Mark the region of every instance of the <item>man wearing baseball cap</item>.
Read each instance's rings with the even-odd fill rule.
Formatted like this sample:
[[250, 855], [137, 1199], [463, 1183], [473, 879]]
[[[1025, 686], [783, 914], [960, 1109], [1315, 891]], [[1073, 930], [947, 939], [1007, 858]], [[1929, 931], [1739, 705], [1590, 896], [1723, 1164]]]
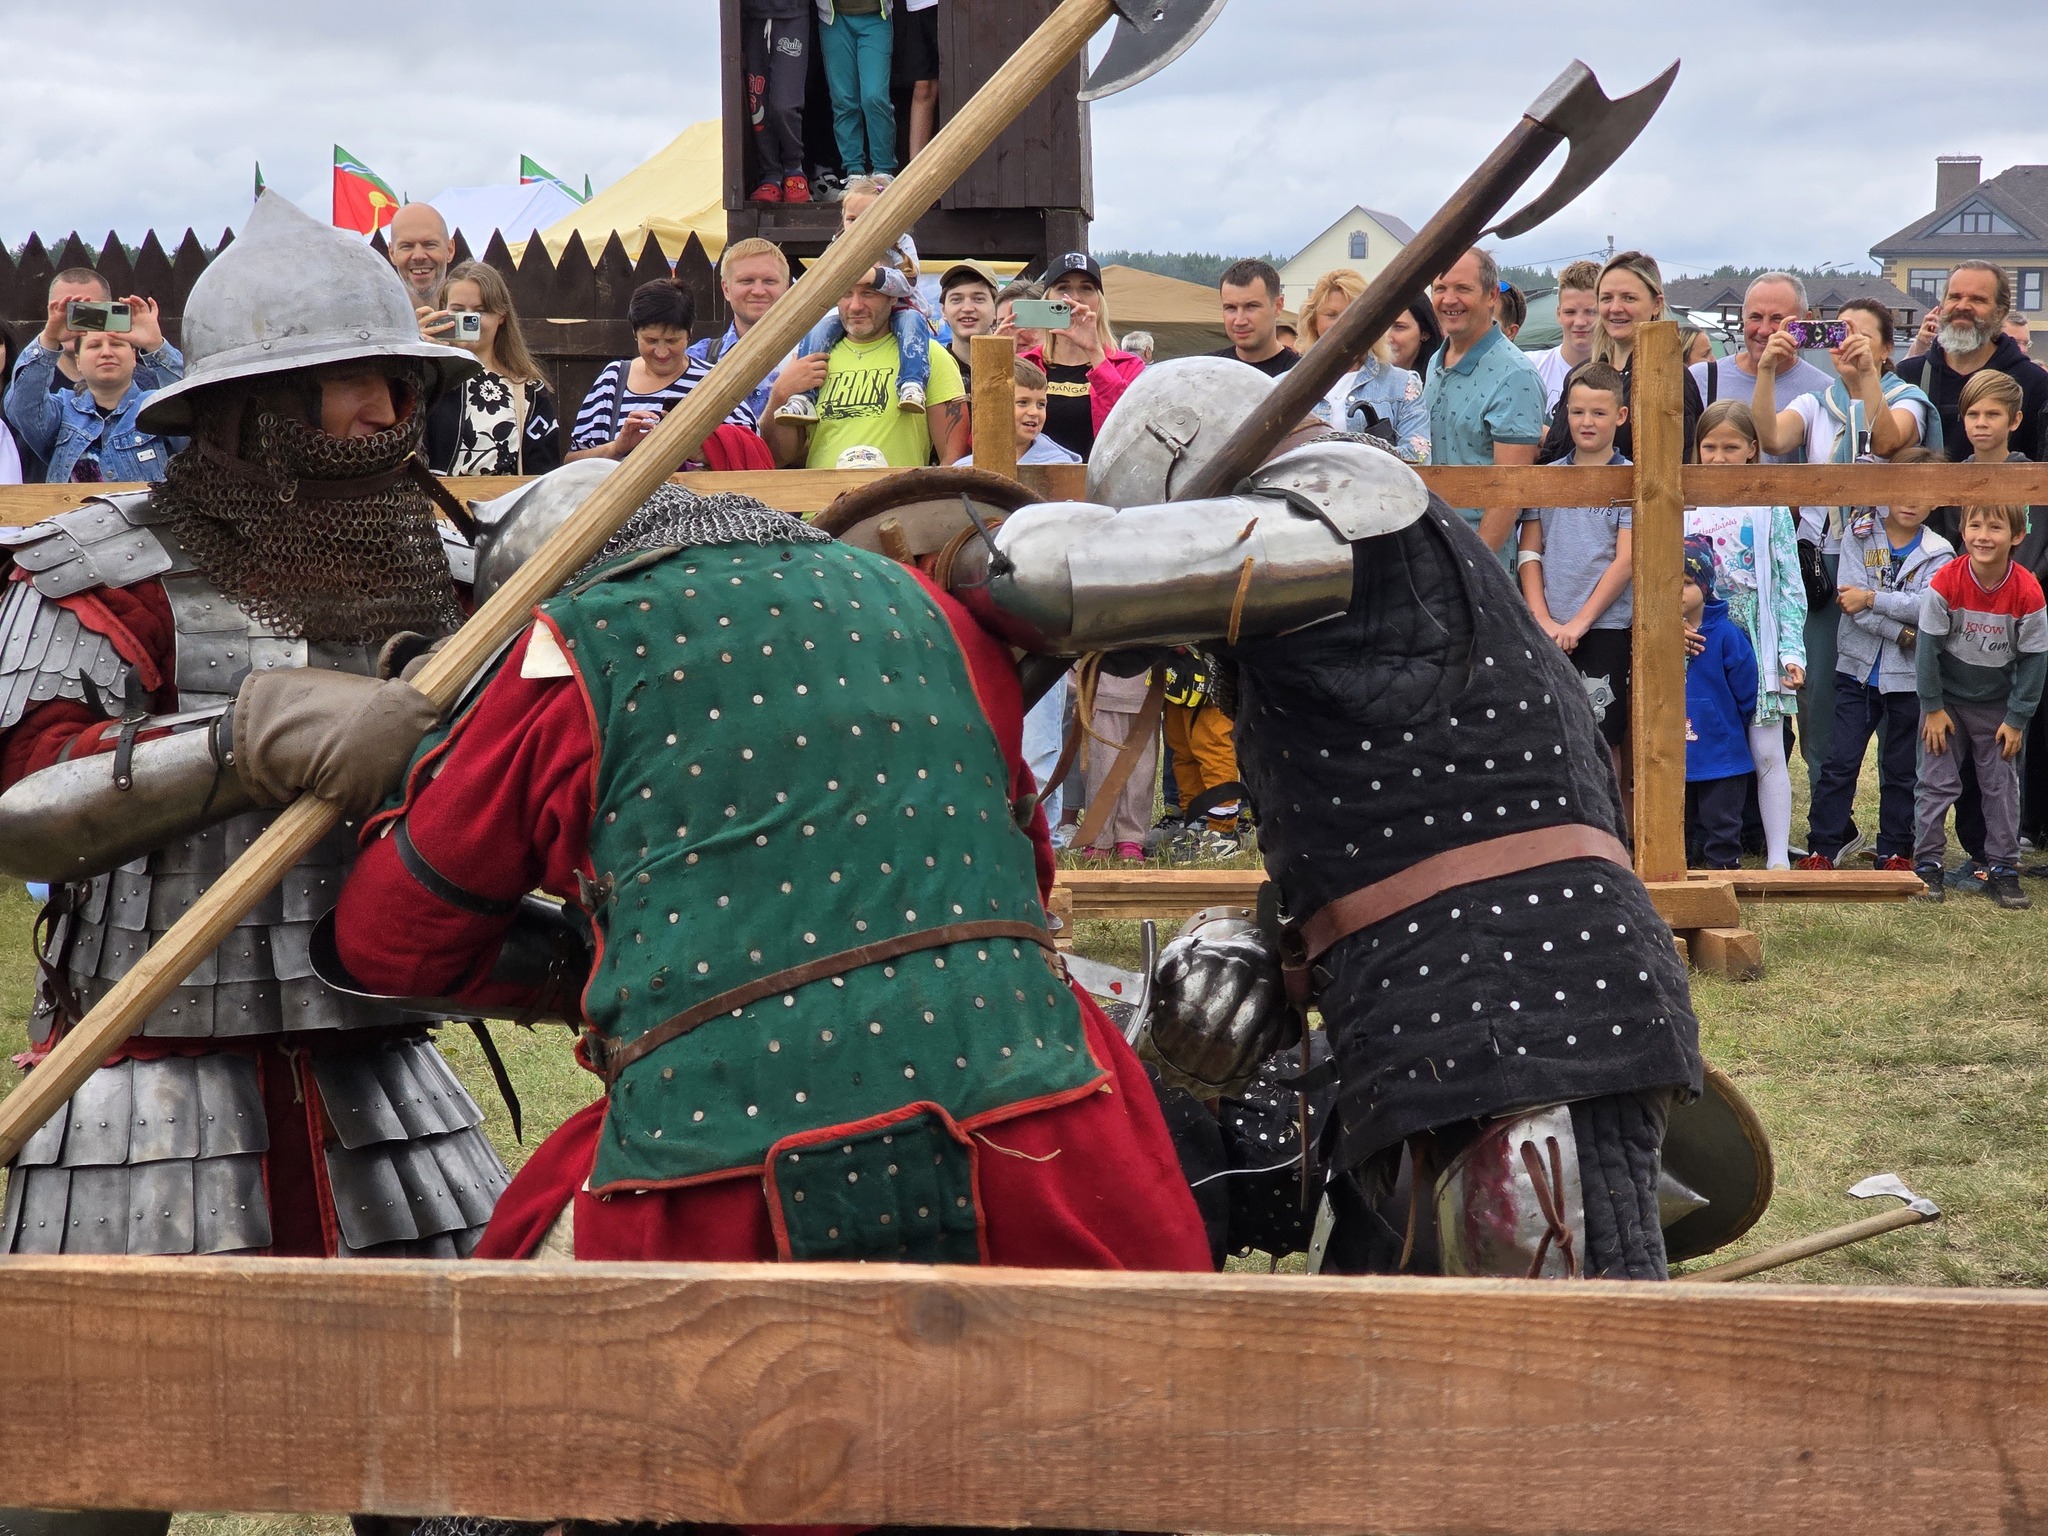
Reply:
[[997, 296], [1003, 285], [992, 269], [980, 261], [963, 260], [950, 265], [940, 277], [941, 311], [951, 334], [949, 347], [960, 368], [963, 385], [972, 392], [971, 341], [974, 336], [990, 333], [994, 328]]

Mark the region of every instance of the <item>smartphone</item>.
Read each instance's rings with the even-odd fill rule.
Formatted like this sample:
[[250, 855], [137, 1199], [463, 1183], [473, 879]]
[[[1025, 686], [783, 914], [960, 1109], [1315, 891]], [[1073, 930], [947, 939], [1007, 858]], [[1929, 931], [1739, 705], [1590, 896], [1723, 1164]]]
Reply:
[[1849, 329], [1846, 322], [1835, 321], [1830, 322], [1789, 321], [1783, 326], [1786, 333], [1792, 337], [1795, 345], [1802, 350], [1832, 350], [1844, 345]]
[[1071, 328], [1074, 306], [1070, 301], [1019, 299], [1012, 304], [1013, 325], [1021, 329], [1060, 330]]
[[451, 312], [449, 317], [453, 323], [452, 328], [444, 334], [443, 340], [450, 342], [480, 342], [482, 337], [481, 314], [477, 312]]
[[132, 331], [132, 309], [128, 303], [120, 301], [94, 301], [70, 300], [66, 307], [66, 326], [75, 331], [87, 331], [125, 333]]

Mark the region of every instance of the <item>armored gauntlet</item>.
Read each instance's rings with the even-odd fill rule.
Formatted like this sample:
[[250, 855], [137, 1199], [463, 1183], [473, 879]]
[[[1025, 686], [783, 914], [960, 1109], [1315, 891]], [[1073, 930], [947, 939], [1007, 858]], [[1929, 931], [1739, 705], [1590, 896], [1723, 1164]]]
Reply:
[[1164, 950], [1156, 971], [1149, 1030], [1141, 1045], [1141, 1054], [1160, 1068], [1162, 1079], [1205, 1100], [1240, 1094], [1267, 1056], [1299, 1042], [1299, 1023], [1285, 996], [1279, 953], [1241, 908], [1214, 908], [1194, 915]]

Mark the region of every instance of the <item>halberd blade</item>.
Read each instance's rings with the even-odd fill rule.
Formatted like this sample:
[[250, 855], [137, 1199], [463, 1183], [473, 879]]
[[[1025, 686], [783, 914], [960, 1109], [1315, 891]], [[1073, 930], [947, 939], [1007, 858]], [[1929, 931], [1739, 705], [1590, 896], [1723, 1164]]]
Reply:
[[1080, 93], [1080, 100], [1091, 101], [1107, 97], [1142, 82], [1174, 62], [1194, 44], [1221, 13], [1229, 0], [1117, 0], [1119, 19], [1110, 45]]
[[1530, 231], [1570, 204], [1621, 157], [1659, 109], [1680, 69], [1677, 62], [1645, 87], [1626, 97], [1609, 101], [1589, 67], [1575, 60], [1529, 109], [1527, 116], [1570, 143], [1568, 159], [1550, 188], [1521, 210], [1493, 227], [1490, 232], [1505, 240]]

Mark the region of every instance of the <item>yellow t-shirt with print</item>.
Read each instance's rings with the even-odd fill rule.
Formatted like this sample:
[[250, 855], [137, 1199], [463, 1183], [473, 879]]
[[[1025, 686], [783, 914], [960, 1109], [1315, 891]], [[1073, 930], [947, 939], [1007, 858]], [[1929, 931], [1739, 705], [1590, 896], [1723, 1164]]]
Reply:
[[[845, 449], [866, 444], [879, 450], [892, 468], [923, 467], [931, 462], [931, 438], [926, 416], [902, 413], [896, 401], [899, 354], [895, 335], [886, 332], [871, 342], [842, 339], [830, 352], [828, 375], [818, 395], [819, 420], [811, 429], [806, 463], [811, 468], [834, 468]], [[930, 350], [930, 379], [927, 391], [928, 409], [965, 396], [957, 362], [946, 348], [934, 342]]]

